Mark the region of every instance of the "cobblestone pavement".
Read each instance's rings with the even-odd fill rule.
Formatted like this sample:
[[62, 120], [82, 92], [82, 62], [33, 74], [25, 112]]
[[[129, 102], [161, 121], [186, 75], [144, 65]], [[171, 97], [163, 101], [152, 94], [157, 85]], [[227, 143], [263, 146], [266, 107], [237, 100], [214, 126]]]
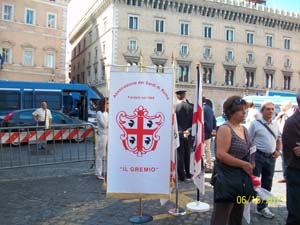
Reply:
[[[22, 178], [15, 176], [11, 179], [0, 174], [0, 224], [3, 225], [72, 225], [130, 225], [127, 218], [138, 214], [139, 201], [136, 199], [122, 199], [106, 198], [105, 191], [102, 187], [102, 182], [96, 179], [91, 170], [75, 174], [71, 174], [60, 176], [37, 176], [34, 178]], [[208, 225], [210, 220], [212, 208], [206, 213], [190, 212], [188, 210], [186, 215], [176, 217], [168, 214], [168, 210], [174, 207], [175, 197], [172, 193], [172, 198], [165, 205], [161, 206], [159, 200], [143, 200], [143, 213], [153, 216], [153, 221], [145, 224], [154, 225], [179, 225], [183, 224], [192, 225]], [[251, 215], [251, 224], [276, 225], [284, 225], [287, 214], [285, 203], [278, 205], [271, 205], [270, 208], [277, 215], [272, 219], [266, 219], [252, 212]], [[186, 204], [196, 200], [196, 192], [194, 184], [191, 181], [179, 183], [179, 205], [185, 208]], [[280, 184], [276, 182], [282, 175], [280, 162], [278, 161], [276, 167], [276, 171], [274, 181], [273, 193], [277, 196], [285, 196], [285, 184]], [[199, 199], [207, 203], [212, 207], [212, 188], [207, 182], [206, 187], [206, 194]], [[210, 181], [208, 173], [206, 181]], [[40, 168], [34, 168], [36, 171]]]

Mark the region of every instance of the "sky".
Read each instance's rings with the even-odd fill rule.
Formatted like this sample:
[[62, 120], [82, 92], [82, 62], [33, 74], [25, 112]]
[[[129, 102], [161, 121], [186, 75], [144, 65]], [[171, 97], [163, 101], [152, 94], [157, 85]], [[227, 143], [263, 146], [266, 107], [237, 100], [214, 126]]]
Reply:
[[78, 23], [80, 19], [89, 8], [92, 4], [92, 3], [96, 1], [97, 0], [87, 0], [81, 1], [83, 0], [71, 0], [71, 1], [68, 6], [68, 14], [67, 29], [68, 29], [67, 33], [69, 34], [72, 28]]
[[[82, 0], [71, 0], [71, 1], [68, 6], [68, 10], [67, 31], [67, 35], [68, 37], [73, 28], [80, 20], [84, 15], [92, 4], [94, 2], [98, 0], [84, 0], [84, 5]], [[67, 60], [70, 60], [71, 54], [71, 46], [68, 40], [67, 43]]]
[[300, 0], [267, 0], [267, 6], [278, 9], [282, 9], [287, 10], [293, 12], [300, 13]]

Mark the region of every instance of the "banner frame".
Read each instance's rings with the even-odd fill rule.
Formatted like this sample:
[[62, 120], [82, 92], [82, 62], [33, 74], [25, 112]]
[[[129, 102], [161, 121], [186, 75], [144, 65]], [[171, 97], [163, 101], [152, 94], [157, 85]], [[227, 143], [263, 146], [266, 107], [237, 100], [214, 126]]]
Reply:
[[[165, 71], [164, 73], [160, 73], [156, 71], [155, 72], [155, 67], [151, 66], [133, 65], [135, 66], [121, 65], [105, 65], [109, 67], [110, 67], [110, 72], [124, 72], [143, 73], [164, 74], [172, 74], [172, 99], [174, 98], [175, 85], [174, 68], [172, 68], [164, 67]], [[143, 193], [113, 193], [115, 192], [109, 193], [108, 194], [106, 189], [106, 197], [109, 198], [120, 198], [124, 199], [128, 198], [133, 199], [157, 199], [166, 198], [171, 199], [171, 191], [170, 189], [169, 194], [161, 194], [151, 193], [147, 194]], [[170, 140], [172, 140], [173, 135], [172, 128], [170, 131]], [[172, 101], [172, 107], [168, 110], [170, 110], [172, 115], [173, 105], [173, 99]], [[124, 68], [128, 70], [129, 71], [120, 71], [120, 68]], [[170, 145], [169, 148], [171, 151], [172, 147], [172, 141], [170, 141]], [[108, 96], [110, 96], [110, 91], [108, 88]], [[109, 77], [110, 83], [111, 81], [111, 77]], [[107, 159], [107, 163], [106, 167], [109, 163]], [[171, 187], [171, 183], [169, 183], [170, 188]], [[108, 157], [108, 151], [107, 153], [106, 157], [107, 155]], [[145, 69], [146, 71], [143, 70]]]

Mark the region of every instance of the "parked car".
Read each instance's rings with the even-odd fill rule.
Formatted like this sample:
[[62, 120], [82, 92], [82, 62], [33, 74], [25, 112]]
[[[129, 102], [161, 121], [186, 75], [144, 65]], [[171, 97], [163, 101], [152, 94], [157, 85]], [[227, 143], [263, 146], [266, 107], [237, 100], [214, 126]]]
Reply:
[[[30, 139], [44, 139], [48, 141], [61, 140], [73, 140], [77, 142], [81, 142], [85, 140], [92, 132], [92, 124], [75, 118], [72, 118], [62, 113], [57, 111], [51, 110], [52, 120], [51, 131], [47, 131], [46, 138], [45, 136], [46, 130], [42, 127], [37, 127], [36, 121], [32, 118], [32, 114], [35, 109], [27, 109], [25, 110], [17, 110], [10, 113], [5, 116], [2, 121], [1, 124], [2, 129], [1, 130], [2, 138], [8, 136], [8, 142], [2, 141], [2, 143], [8, 143], [6, 144], [12, 143], [15, 145], [21, 142], [23, 143], [30, 142]], [[14, 137], [11, 133], [15, 132]], [[10, 130], [4, 128], [6, 128], [13, 128]], [[12, 127], [20, 127], [15, 129]], [[31, 133], [35, 131], [35, 134]], [[60, 126], [65, 125], [67, 126]]]
[[[24, 110], [17, 110], [10, 113], [5, 116], [2, 121], [1, 124], [2, 127], [9, 127], [32, 126], [36, 126], [36, 122], [32, 117], [32, 113], [36, 110], [34, 109], [26, 109]], [[52, 118], [52, 124], [79, 124], [84, 123], [84, 121], [74, 118], [72, 118], [58, 111], [51, 110]]]

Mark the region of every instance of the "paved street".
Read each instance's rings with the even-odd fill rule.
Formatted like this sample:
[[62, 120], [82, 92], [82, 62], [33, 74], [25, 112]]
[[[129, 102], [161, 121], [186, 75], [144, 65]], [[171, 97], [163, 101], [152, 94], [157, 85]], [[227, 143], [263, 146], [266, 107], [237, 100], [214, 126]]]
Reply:
[[[59, 225], [66, 224], [75, 225], [79, 224], [84, 225], [107, 225], [124, 225], [129, 224], [128, 217], [138, 214], [138, 199], [116, 199], [106, 198], [105, 193], [102, 187], [102, 182], [96, 179], [90, 167], [91, 162], [82, 162], [73, 164], [57, 165], [52, 168], [50, 166], [42, 167], [33, 167], [25, 169], [19, 169], [0, 171], [0, 216], [1, 220], [0, 224], [7, 225]], [[168, 214], [168, 210], [174, 207], [175, 196], [173, 194], [171, 200], [167, 202], [164, 206], [161, 206], [159, 200], [143, 200], [144, 213], [153, 216], [154, 220], [146, 224], [153, 225], [174, 225], [187, 224], [208, 225], [211, 215], [212, 210], [204, 213], [187, 212], [187, 215], [176, 217]], [[271, 205], [271, 209], [276, 215], [274, 219], [265, 219], [253, 213], [251, 215], [251, 224], [276, 225], [283, 225], [287, 214], [286, 209], [284, 204], [280, 205]], [[179, 201], [180, 206], [185, 207], [186, 203], [196, 200], [196, 192], [195, 187], [192, 182], [179, 183], [180, 194]], [[281, 178], [281, 160], [277, 161], [273, 193], [277, 196], [285, 196], [285, 184], [280, 184], [275, 181]], [[207, 183], [206, 186], [206, 194], [201, 197], [201, 201], [208, 203], [212, 208], [212, 187]], [[207, 182], [209, 181], [209, 174], [207, 174]]]
[[66, 141], [50, 141], [44, 145], [46, 149], [42, 150], [38, 150], [37, 144], [24, 144], [16, 146], [10, 145], [0, 145], [0, 168], [7, 168], [23, 166], [36, 165], [40, 165], [56, 163], [61, 162], [70, 162], [75, 161], [92, 160], [94, 157], [93, 146], [93, 142], [89, 139], [79, 143], [70, 140]]

